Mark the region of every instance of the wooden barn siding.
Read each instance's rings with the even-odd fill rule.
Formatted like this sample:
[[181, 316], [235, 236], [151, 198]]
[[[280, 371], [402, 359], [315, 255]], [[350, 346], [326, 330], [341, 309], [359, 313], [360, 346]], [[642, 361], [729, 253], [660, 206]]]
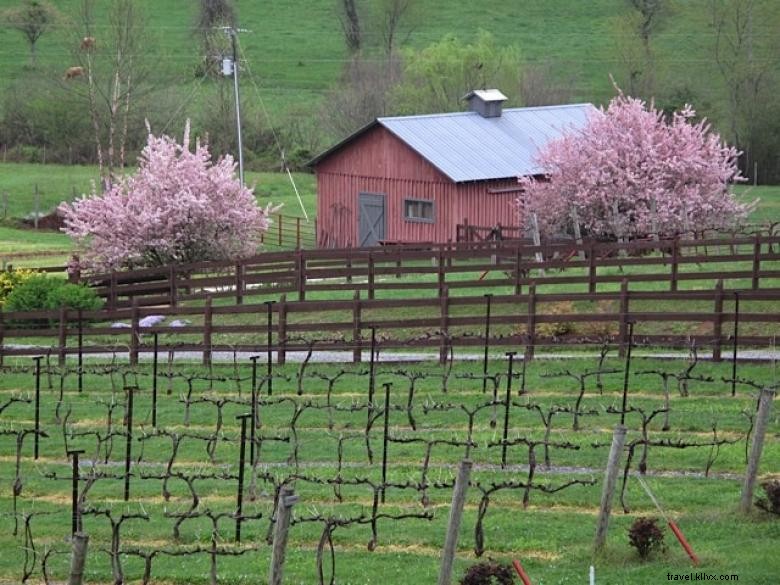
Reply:
[[[358, 192], [385, 193], [387, 226], [386, 239], [397, 241], [445, 242], [456, 239], [456, 225], [466, 221], [473, 225], [517, 225], [512, 204], [515, 194], [490, 194], [487, 189], [514, 186], [514, 181], [496, 181], [461, 184], [429, 182], [405, 179], [393, 179], [318, 172], [318, 241], [320, 246], [356, 246], [358, 238]], [[407, 198], [429, 199], [435, 202], [435, 223], [413, 222], [404, 219], [403, 201]]]
[[[326, 247], [358, 245], [358, 192], [382, 193], [386, 195], [387, 240], [413, 242], [444, 242], [456, 239], [456, 225], [465, 221], [475, 225], [513, 225], [515, 220], [511, 205], [514, 194], [489, 194], [488, 189], [516, 186], [515, 180], [455, 184], [391, 133], [380, 126], [369, 131], [319, 163], [316, 168], [317, 190], [318, 244]], [[404, 220], [403, 200], [407, 198], [431, 199], [435, 206], [435, 223], [430, 223]]]

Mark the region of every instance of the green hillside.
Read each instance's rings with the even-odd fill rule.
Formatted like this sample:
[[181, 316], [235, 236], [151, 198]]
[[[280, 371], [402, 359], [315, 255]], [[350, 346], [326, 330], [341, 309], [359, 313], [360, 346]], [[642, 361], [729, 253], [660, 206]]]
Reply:
[[[613, 92], [609, 74], [614, 74], [619, 82], [624, 75], [623, 57], [617, 47], [629, 41], [619, 33], [615, 18], [629, 10], [625, 0], [496, 0], [488, 6], [462, 0], [419, 0], [399, 35], [405, 46], [424, 47], [451, 32], [467, 42], [482, 28], [492, 33], [500, 45], [517, 45], [526, 63], [549, 61], [562, 78], [573, 78], [577, 99], [603, 103]], [[310, 0], [304, 3], [282, 0], [275, 2], [243, 2], [238, 5], [240, 26], [248, 31], [239, 38], [248, 65], [246, 99], [256, 101], [254, 81], [274, 118], [288, 111], [313, 111], [326, 90], [336, 85], [347, 55], [338, 18], [336, 0]], [[656, 33], [653, 47], [663, 94], [687, 92], [698, 98], [708, 113], [718, 118], [722, 90], [717, 68], [711, 55], [715, 37], [709, 24], [708, 0], [672, 2]], [[160, 0], [145, 4], [149, 40], [145, 45], [153, 58], [155, 81], [170, 88], [170, 103], [185, 99], [197, 81], [193, 73], [200, 60], [200, 47], [193, 33], [197, 3], [174, 0]], [[75, 21], [58, 23], [39, 40], [40, 70], [54, 79], [73, 63], [71, 52], [79, 36], [77, 0], [57, 0], [57, 7]], [[30, 75], [28, 46], [20, 32], [0, 28], [0, 81], [4, 88]], [[377, 0], [359, 2], [367, 54], [375, 53], [379, 38]], [[97, 3], [95, 37], [100, 44], [102, 32], [108, 31], [105, 3]], [[754, 25], [756, 38], [764, 39], [772, 34], [771, 23], [758, 22]], [[1, 0], [0, 9], [18, 4], [18, 0]], [[201, 90], [186, 108], [197, 108]], [[202, 91], [212, 91], [215, 81], [208, 79]], [[502, 88], [511, 95], [517, 88]]]

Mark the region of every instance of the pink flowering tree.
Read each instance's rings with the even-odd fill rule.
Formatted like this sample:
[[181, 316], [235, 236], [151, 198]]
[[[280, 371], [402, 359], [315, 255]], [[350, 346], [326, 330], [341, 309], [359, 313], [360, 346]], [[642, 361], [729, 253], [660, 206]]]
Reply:
[[739, 203], [731, 191], [731, 184], [742, 180], [737, 164], [738, 151], [724, 143], [705, 121], [694, 122], [694, 111], [688, 107], [667, 117], [653, 106], [619, 93], [605, 110], [594, 110], [585, 126], [549, 143], [539, 152], [538, 161], [545, 176], [541, 178], [519, 178], [526, 189], [516, 202], [522, 224], [536, 214], [541, 233], [549, 235], [572, 231], [573, 222], [578, 222], [584, 234], [600, 238], [641, 237], [652, 233], [671, 234], [694, 230], [729, 227], [746, 218], [754, 204]]
[[268, 215], [271, 210], [258, 207], [252, 190], [241, 185], [235, 175], [235, 164], [229, 155], [213, 163], [207, 146], [196, 141], [194, 150], [190, 149], [189, 128], [187, 124], [182, 144], [170, 137], [149, 135], [147, 145], [140, 156], [137, 174], [120, 179], [104, 194], [96, 194], [94, 186], [92, 194], [60, 206], [66, 226], [62, 229], [76, 241], [80, 250], [80, 268], [90, 271], [102, 271], [244, 257], [256, 252], [262, 232], [268, 229]]

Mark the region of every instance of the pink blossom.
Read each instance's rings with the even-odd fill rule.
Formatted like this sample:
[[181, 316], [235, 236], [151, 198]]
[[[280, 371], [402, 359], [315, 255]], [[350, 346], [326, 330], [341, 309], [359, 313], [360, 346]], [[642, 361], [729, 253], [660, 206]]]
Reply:
[[738, 151], [722, 142], [706, 121], [693, 122], [694, 111], [689, 105], [666, 120], [662, 112], [640, 100], [620, 94], [610, 101], [608, 108], [595, 111], [584, 128], [549, 143], [537, 156], [546, 178], [519, 178], [526, 190], [516, 203], [521, 222], [525, 222], [531, 213], [536, 213], [541, 230], [548, 234], [570, 231], [575, 212], [583, 231], [597, 237], [643, 236], [655, 231], [665, 234], [731, 226], [746, 218], [756, 203], [744, 204], [737, 201], [730, 189], [733, 183], [744, 180], [737, 166]]
[[80, 262], [83, 269], [98, 271], [245, 257], [255, 253], [259, 244], [261, 233], [268, 229], [268, 210], [258, 207], [252, 190], [241, 185], [235, 175], [235, 164], [229, 155], [213, 163], [207, 146], [197, 141], [194, 150], [189, 149], [189, 124], [182, 144], [165, 135], [158, 137], [149, 134], [148, 142], [139, 159], [139, 167], [135, 175], [122, 178], [103, 194], [97, 194], [94, 185], [92, 194], [59, 206], [66, 222], [63, 230], [75, 240], [80, 249]]

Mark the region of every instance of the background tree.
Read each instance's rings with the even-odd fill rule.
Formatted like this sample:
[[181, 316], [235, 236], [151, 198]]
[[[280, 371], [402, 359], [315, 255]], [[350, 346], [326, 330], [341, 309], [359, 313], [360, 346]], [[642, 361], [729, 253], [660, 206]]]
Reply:
[[151, 38], [146, 34], [146, 19], [136, 0], [114, 0], [110, 6], [107, 27], [99, 29], [101, 34], [97, 36], [94, 20], [94, 0], [83, 0], [80, 8], [81, 34], [74, 41], [73, 57], [83, 75], [65, 81], [64, 85], [84, 101], [92, 123], [96, 156], [102, 183], [106, 189], [115, 178], [115, 171], [125, 166], [129, 138], [139, 140], [143, 137], [140, 112], [144, 105], [144, 100], [152, 91], [151, 73], [153, 69]]
[[514, 88], [520, 84], [521, 63], [519, 51], [515, 46], [499, 47], [491, 34], [481, 29], [473, 43], [463, 43], [453, 35], [447, 35], [441, 40], [421, 50], [408, 49], [402, 52], [403, 60], [403, 78], [394, 95], [397, 111], [401, 113], [420, 113], [456, 111], [463, 108], [462, 97], [470, 90], [482, 88]]
[[227, 37], [221, 27], [232, 27], [236, 25], [236, 15], [231, 0], [200, 0], [198, 16], [195, 32], [201, 44], [202, 56], [202, 73], [214, 76], [220, 72], [220, 64], [219, 57], [227, 52], [228, 45]]
[[20, 6], [4, 10], [1, 14], [2, 21], [8, 26], [19, 31], [25, 36], [30, 48], [30, 60], [33, 67], [37, 65], [36, 45], [39, 39], [47, 30], [51, 24], [62, 20], [62, 15], [55, 6], [45, 0], [25, 0]]
[[741, 163], [744, 173], [753, 176], [755, 167], [766, 168], [765, 175], [768, 180], [780, 180], [776, 154], [780, 144], [780, 107], [777, 97], [780, 86], [780, 40], [776, 33], [780, 20], [776, 2], [769, 0], [710, 0], [711, 24], [714, 33], [713, 50], [715, 60], [726, 91], [725, 117], [729, 127], [731, 139], [743, 153]]
[[413, 13], [419, 4], [414, 0], [379, 0], [378, 7], [383, 49], [386, 56], [394, 55], [398, 45], [407, 40], [412, 31], [413, 25]]
[[378, 117], [394, 114], [393, 92], [401, 80], [402, 61], [396, 54], [384, 59], [364, 59], [357, 57], [350, 60], [345, 68], [338, 88], [329, 91], [323, 103], [321, 117], [325, 125], [325, 129], [337, 140], [343, 137]]
[[344, 36], [346, 46], [350, 54], [354, 55], [359, 52], [362, 46], [362, 33], [359, 14], [357, 8], [356, 0], [338, 0], [338, 16]]
[[235, 163], [229, 155], [213, 163], [207, 146], [199, 142], [190, 151], [189, 124], [181, 144], [167, 136], [156, 137], [150, 134], [135, 175], [120, 177], [108, 191], [100, 195], [93, 191], [92, 195], [60, 206], [65, 222], [64, 231], [75, 240], [80, 250], [82, 269], [95, 271], [236, 258], [256, 253], [261, 234], [268, 226], [268, 211], [258, 207], [252, 190], [241, 185], [235, 175]]
[[655, 96], [657, 69], [654, 53], [653, 38], [662, 25], [669, 10], [668, 0], [626, 0], [630, 10], [614, 18], [614, 30], [617, 52], [624, 70], [622, 74], [617, 74], [620, 82], [630, 95], [640, 96], [648, 99]]
[[559, 72], [561, 68], [559, 63], [551, 60], [546, 60], [536, 63], [525, 63], [521, 69], [518, 93], [522, 106], [541, 106], [571, 103], [575, 100], [576, 86], [576, 78], [572, 76], [562, 76]]
[[724, 143], [705, 121], [691, 122], [695, 112], [688, 107], [668, 118], [660, 111], [640, 100], [619, 93], [605, 110], [594, 111], [585, 127], [549, 143], [539, 154], [538, 161], [547, 177], [543, 180], [520, 179], [527, 189], [517, 203], [522, 222], [535, 212], [543, 232], [550, 234], [569, 231], [574, 210], [581, 226], [591, 235], [607, 239], [638, 236], [661, 232], [666, 234], [730, 226], [747, 216], [752, 206], [738, 203], [730, 191], [731, 184], [742, 179], [737, 164], [738, 151]]

